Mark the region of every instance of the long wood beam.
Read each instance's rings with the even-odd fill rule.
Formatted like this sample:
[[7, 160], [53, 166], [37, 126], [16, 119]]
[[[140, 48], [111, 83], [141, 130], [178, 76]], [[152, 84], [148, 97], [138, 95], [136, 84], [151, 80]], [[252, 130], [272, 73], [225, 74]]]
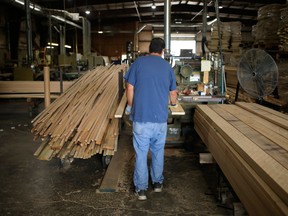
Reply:
[[[44, 94], [44, 81], [0, 81], [0, 94], [6, 94], [25, 93], [39, 93]], [[60, 93], [60, 82], [58, 81], [51, 81], [50, 84], [50, 93]], [[74, 82], [75, 81], [64, 81], [63, 84], [63, 91], [67, 90]]]

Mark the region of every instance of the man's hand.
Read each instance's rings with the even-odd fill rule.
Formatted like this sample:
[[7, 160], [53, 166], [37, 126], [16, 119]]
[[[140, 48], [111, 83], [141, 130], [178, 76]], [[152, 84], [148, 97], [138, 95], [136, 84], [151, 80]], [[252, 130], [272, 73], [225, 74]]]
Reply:
[[128, 115], [132, 114], [131, 113], [131, 106], [127, 105], [125, 110], [125, 114]]

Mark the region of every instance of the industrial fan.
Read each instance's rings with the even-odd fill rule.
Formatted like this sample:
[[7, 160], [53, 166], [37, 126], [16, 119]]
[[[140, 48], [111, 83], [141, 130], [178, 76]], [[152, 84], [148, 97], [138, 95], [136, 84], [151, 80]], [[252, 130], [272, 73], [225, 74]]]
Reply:
[[239, 63], [237, 74], [238, 81], [241, 86], [250, 96], [259, 100], [262, 100], [264, 96], [270, 95], [274, 91], [277, 86], [278, 80], [278, 68], [273, 58], [265, 51], [257, 48], [253, 48], [245, 52], [241, 59]]

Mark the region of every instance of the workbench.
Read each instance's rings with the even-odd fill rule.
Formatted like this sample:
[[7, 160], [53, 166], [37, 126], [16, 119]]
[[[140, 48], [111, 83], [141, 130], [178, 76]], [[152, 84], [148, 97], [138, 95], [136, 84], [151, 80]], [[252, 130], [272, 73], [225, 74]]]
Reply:
[[239, 198], [250, 215], [259, 215], [263, 216], [280, 215], [288, 215], [288, 115], [279, 112], [255, 103], [251, 103], [237, 102], [236, 105], [228, 104], [197, 105], [194, 116], [194, 125], [195, 129], [221, 169]]

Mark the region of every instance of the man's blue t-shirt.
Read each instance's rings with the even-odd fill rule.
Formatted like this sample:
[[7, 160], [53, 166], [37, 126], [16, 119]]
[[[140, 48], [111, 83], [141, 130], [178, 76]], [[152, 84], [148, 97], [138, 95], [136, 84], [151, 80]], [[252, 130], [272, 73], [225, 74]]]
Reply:
[[146, 56], [140, 57], [135, 61], [129, 69], [124, 78], [129, 83], [134, 86], [134, 93], [132, 109], [130, 117], [132, 121], [140, 122], [144, 122], [161, 123], [167, 122], [168, 114], [168, 104], [169, 92], [176, 89], [176, 80], [173, 69], [168, 62], [159, 56], [149, 55], [151, 56]]

